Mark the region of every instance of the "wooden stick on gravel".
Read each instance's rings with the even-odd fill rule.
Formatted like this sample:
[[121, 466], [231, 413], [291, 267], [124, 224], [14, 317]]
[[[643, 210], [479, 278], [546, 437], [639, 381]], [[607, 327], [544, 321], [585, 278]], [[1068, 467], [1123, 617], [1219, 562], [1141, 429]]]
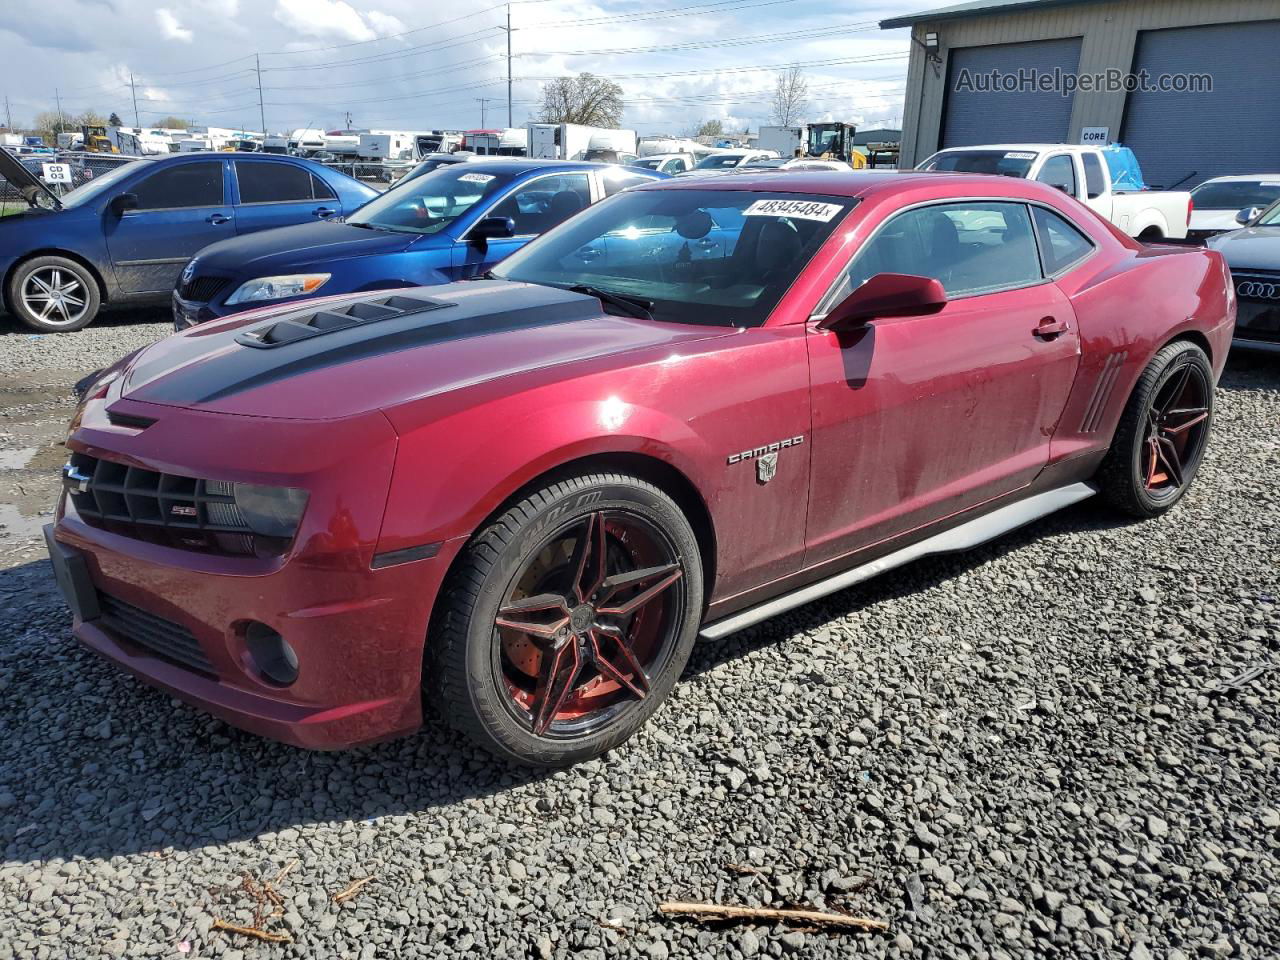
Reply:
[[376, 878], [372, 875], [356, 881], [343, 890], [333, 895], [332, 900], [336, 903], [340, 903], [354, 896], [365, 885]]
[[254, 927], [247, 927], [230, 924], [218, 918], [213, 918], [212, 928], [256, 938], [267, 942], [280, 943], [292, 942], [292, 938], [288, 934], [268, 932]]
[[869, 930], [888, 930], [888, 924], [883, 921], [830, 912], [796, 909], [774, 909], [687, 902], [669, 902], [659, 905], [659, 911], [665, 914], [688, 915], [700, 920], [727, 920], [773, 922], [778, 921], [804, 925], [838, 926]]

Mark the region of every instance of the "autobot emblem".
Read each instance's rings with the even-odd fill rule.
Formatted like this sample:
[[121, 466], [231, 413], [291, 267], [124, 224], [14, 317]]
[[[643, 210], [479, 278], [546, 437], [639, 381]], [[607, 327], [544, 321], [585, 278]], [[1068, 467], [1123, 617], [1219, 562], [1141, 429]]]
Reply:
[[765, 454], [757, 459], [757, 479], [762, 484], [769, 482], [775, 476], [777, 467], [778, 454], [776, 451]]
[[756, 469], [758, 481], [763, 484], [769, 482], [776, 474], [779, 451], [802, 444], [805, 438], [801, 435], [735, 453], [728, 456], [727, 463], [731, 465], [748, 460], [755, 460], [757, 465]]

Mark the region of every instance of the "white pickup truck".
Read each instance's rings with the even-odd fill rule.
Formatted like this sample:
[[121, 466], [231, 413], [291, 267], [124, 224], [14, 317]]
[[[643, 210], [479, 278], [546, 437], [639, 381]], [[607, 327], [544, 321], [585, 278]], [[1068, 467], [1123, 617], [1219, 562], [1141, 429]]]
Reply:
[[1115, 189], [1106, 159], [1098, 147], [1060, 144], [1001, 144], [952, 148], [938, 152], [919, 165], [917, 169], [1003, 175], [1036, 180], [1061, 189], [1109, 220], [1129, 235], [1146, 242], [1186, 239], [1192, 207], [1190, 192], [1139, 190], [1129, 192]]

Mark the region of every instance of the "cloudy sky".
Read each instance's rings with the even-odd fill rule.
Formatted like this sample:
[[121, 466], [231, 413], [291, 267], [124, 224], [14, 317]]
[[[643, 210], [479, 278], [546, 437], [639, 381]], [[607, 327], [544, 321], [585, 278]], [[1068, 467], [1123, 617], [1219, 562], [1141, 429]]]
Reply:
[[[67, 113], [91, 108], [135, 122], [129, 76], [134, 77], [142, 126], [171, 113], [206, 125], [260, 128], [255, 54], [259, 55], [267, 128], [273, 131], [308, 126], [332, 129], [345, 126], [348, 111], [354, 127], [406, 129], [479, 127], [484, 97], [488, 127], [506, 125], [506, 5], [487, 0], [430, 5], [419, 0], [156, 0], [161, 6], [139, 0], [4, 0], [7, 13], [0, 27], [3, 84], [15, 126], [55, 106], [55, 87]], [[804, 66], [811, 93], [808, 119], [848, 119], [865, 127], [900, 124], [908, 47], [907, 30], [879, 31], [878, 19], [942, 4], [943, 0], [901, 3], [861, 0], [835, 5], [809, 0], [516, 0], [510, 7], [513, 27], [514, 125], [520, 125], [537, 112], [541, 81], [586, 71], [614, 78], [624, 89], [624, 125], [643, 133], [682, 132], [703, 119], [720, 118], [733, 130], [768, 122], [774, 68], [795, 62]]]

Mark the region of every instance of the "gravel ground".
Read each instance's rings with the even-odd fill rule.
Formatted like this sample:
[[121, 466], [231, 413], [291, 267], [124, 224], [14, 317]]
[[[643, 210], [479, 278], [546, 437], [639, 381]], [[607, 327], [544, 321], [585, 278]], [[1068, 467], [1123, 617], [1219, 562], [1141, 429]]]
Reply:
[[[1280, 937], [1280, 668], [1222, 687], [1250, 667], [1280, 664], [1280, 510], [1280, 362], [1234, 357], [1223, 381], [1215, 438], [1195, 490], [1171, 516], [1129, 525], [1089, 502], [965, 556], [932, 559], [718, 643], [702, 645], [670, 702], [632, 742], [601, 760], [548, 776], [504, 767], [444, 730], [345, 754], [310, 754], [249, 737], [141, 685], [75, 646], [40, 552], [29, 503], [54, 491], [58, 432], [70, 411], [66, 382], [165, 330], [159, 316], [36, 341], [1, 325], [0, 489], [25, 511], [0, 547], [0, 840], [6, 856], [0, 872], [0, 958], [125, 956], [308, 957], [849, 957], [1275, 957]], [[888, 921], [887, 933], [828, 933], [761, 926], [702, 927], [656, 914], [665, 899], [837, 908]], [[265, 943], [214, 928], [214, 921], [260, 925], [292, 942]], [[371, 876], [343, 903], [333, 895]]]

